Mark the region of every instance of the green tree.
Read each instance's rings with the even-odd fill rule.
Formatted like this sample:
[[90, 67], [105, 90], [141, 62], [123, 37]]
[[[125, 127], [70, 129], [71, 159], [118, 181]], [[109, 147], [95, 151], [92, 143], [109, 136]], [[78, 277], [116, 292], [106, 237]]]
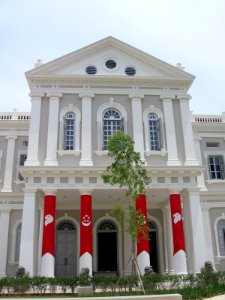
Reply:
[[102, 176], [104, 182], [113, 185], [119, 185], [120, 188], [125, 188], [129, 201], [128, 207], [124, 207], [120, 204], [115, 205], [112, 211], [112, 213], [121, 225], [122, 230], [126, 232], [130, 235], [132, 243], [131, 256], [134, 265], [136, 265], [138, 271], [139, 269], [137, 265], [135, 250], [134, 246], [139, 237], [144, 238], [148, 238], [148, 233], [146, 232], [145, 217], [141, 212], [136, 210], [136, 202], [139, 194], [145, 194], [147, 184], [149, 183], [149, 179], [144, 163], [141, 159], [140, 153], [134, 151], [134, 142], [131, 137], [120, 131], [114, 133], [108, 142], [107, 146], [108, 152], [108, 156], [112, 157], [113, 161], [111, 165], [107, 167], [106, 171]]

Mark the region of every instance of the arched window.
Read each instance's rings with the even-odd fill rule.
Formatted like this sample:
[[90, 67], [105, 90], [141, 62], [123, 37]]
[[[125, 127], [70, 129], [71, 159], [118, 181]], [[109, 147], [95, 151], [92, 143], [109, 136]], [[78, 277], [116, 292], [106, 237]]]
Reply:
[[225, 256], [225, 219], [222, 219], [217, 222], [217, 235], [218, 239], [219, 255], [221, 256]]
[[65, 115], [64, 120], [64, 150], [75, 150], [76, 147], [75, 142], [76, 144], [75, 129], [75, 121], [76, 117], [75, 113], [71, 112], [69, 112]]
[[17, 226], [16, 230], [16, 234], [15, 247], [15, 256], [14, 260], [15, 262], [19, 262], [20, 251], [21, 235], [22, 223], [21, 223]]
[[161, 144], [160, 139], [161, 141], [160, 124], [160, 118], [154, 113], [149, 113], [148, 116], [148, 123], [149, 145], [149, 149], [152, 151], [160, 151], [161, 149]]
[[103, 113], [103, 150], [106, 150], [107, 148], [107, 144], [109, 139], [115, 131], [124, 131], [123, 124], [123, 119], [120, 112], [117, 109], [113, 108], [107, 108]]

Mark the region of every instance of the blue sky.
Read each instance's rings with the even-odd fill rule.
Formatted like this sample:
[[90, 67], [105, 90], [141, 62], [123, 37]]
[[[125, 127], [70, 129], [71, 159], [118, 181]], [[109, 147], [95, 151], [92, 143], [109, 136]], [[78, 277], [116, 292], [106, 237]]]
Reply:
[[219, 0], [87, 0], [0, 0], [0, 58], [1, 66], [0, 79], [1, 111], [11, 111], [15, 108], [19, 111], [30, 111], [29, 90], [24, 73], [33, 68], [35, 61], [39, 58], [46, 62], [71, 52], [110, 35], [115, 37], [152, 55], [173, 65], [179, 62], [184, 65], [186, 71], [196, 76], [194, 83], [190, 90], [192, 98], [190, 105], [193, 112], [203, 114], [221, 114], [225, 109], [225, 11], [225, 0]]

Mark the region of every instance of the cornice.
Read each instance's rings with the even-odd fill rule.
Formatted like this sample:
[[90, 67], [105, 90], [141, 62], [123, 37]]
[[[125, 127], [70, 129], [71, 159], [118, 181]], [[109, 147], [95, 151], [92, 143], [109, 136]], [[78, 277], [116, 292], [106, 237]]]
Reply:
[[210, 132], [219, 132], [217, 131], [225, 132], [225, 123], [206, 123], [200, 124], [202, 123], [196, 123], [192, 122], [192, 127], [194, 131], [199, 132], [197, 131]]

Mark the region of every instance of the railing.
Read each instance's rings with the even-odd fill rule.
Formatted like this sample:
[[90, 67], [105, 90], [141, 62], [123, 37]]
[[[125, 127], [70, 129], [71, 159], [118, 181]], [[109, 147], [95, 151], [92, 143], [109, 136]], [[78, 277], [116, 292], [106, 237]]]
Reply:
[[192, 121], [193, 123], [208, 124], [218, 124], [225, 123], [225, 114], [221, 115], [194, 115], [193, 113], [192, 117]]
[[30, 113], [12, 112], [6, 112], [4, 113], [0, 113], [0, 121], [2, 120], [6, 121], [11, 120], [18, 120], [25, 121], [30, 120], [31, 116], [30, 117]]

